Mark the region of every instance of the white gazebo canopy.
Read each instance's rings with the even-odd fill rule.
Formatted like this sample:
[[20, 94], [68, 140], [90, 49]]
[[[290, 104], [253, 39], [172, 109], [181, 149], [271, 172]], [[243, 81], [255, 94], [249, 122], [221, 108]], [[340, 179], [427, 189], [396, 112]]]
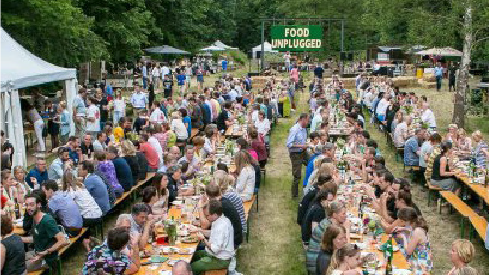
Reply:
[[212, 44], [212, 45], [225, 50], [235, 50], [238, 49], [225, 44], [219, 40], [218, 40]]
[[[273, 50], [272, 45], [268, 42], [264, 42], [264, 51], [267, 52], [279, 52], [275, 50]], [[260, 44], [256, 46], [252, 49], [252, 54], [253, 58], [256, 58], [257, 54], [255, 53], [260, 52], [261, 52], [261, 44]]]
[[[71, 69], [59, 67], [45, 61], [31, 53], [14, 40], [13, 38], [0, 27], [1, 45], [0, 61], [1, 67], [0, 73], [1, 89], [0, 95], [2, 104], [0, 104], [0, 128], [6, 132], [6, 136], [10, 143], [14, 146], [15, 152], [13, 160], [12, 167], [16, 165], [27, 166], [24, 144], [24, 139], [23, 122], [18, 89], [42, 84], [55, 81], [65, 80], [65, 85], [67, 110], [71, 115], [72, 111], [72, 103], [77, 90], [76, 69]], [[74, 125], [72, 120], [71, 125], [72, 133], [74, 133]]]

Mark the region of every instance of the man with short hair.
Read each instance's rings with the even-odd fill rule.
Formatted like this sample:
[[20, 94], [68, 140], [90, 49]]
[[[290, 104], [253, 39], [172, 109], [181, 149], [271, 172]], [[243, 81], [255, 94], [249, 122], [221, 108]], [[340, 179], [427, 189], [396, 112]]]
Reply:
[[79, 137], [75, 136], [72, 136], [69, 138], [68, 147], [70, 149], [70, 153], [69, 154], [71, 159], [76, 166], [82, 157], [82, 153], [81, 149], [79, 145]]
[[58, 150], [58, 158], [54, 159], [48, 170], [48, 176], [50, 180], [54, 180], [57, 181], [62, 179], [64, 174], [64, 170], [67, 168], [65, 164], [67, 164], [71, 167], [72, 162], [69, 156], [69, 152], [70, 152], [69, 148], [63, 147], [59, 147]]
[[229, 219], [224, 216], [223, 213], [222, 202], [215, 200], [211, 200], [203, 209], [205, 217], [212, 223], [208, 241], [203, 234], [199, 232], [198, 235], [199, 240], [203, 241], [205, 245], [205, 250], [196, 251], [193, 255], [191, 262], [192, 271], [193, 271], [195, 275], [200, 275], [209, 270], [227, 269], [231, 261], [235, 254], [234, 249], [233, 227]]
[[142, 92], [142, 91], [136, 83], [134, 86], [134, 92], [132, 93], [130, 101], [136, 110], [142, 110], [146, 108], [147, 110], [148, 99], [145, 93]]
[[106, 145], [107, 136], [105, 132], [100, 132], [98, 133], [97, 134], [96, 139], [93, 143], [92, 147], [93, 147], [94, 152], [102, 152], [106, 150], [107, 144]]
[[39, 270], [45, 267], [43, 260], [55, 275], [57, 268], [56, 261], [58, 257], [58, 252], [66, 243], [64, 234], [60, 231], [56, 222], [51, 215], [43, 213], [41, 210], [41, 199], [38, 195], [30, 194], [25, 197], [25, 202], [27, 210], [27, 214], [32, 217], [33, 217], [34, 225], [33, 235], [28, 237], [22, 237], [23, 243], [33, 243], [36, 254], [33, 258], [29, 259], [27, 263], [27, 270], [32, 271]]
[[146, 134], [144, 134], [140, 136], [139, 145], [139, 152], [142, 152], [146, 158], [148, 162], [148, 172], [156, 172], [158, 169], [159, 162], [159, 158], [158, 154], [156, 150], [149, 142], [149, 136]]
[[412, 136], [405, 142], [404, 151], [404, 162], [406, 166], [419, 166], [419, 155], [421, 154], [420, 150], [419, 143], [423, 141], [425, 134], [425, 130], [423, 129], [416, 129], [415, 133], [416, 134]]
[[293, 181], [291, 187], [291, 194], [293, 198], [298, 198], [298, 188], [301, 177], [303, 163], [307, 161], [307, 147], [308, 149], [307, 140], [307, 126], [309, 122], [309, 115], [306, 113], [302, 113], [299, 118], [297, 122], [289, 131], [289, 135], [287, 141], [287, 146], [289, 151], [289, 155], [291, 160]]
[[88, 160], [84, 160], [82, 165], [78, 167], [78, 176], [83, 178], [83, 182], [85, 187], [98, 205], [102, 211], [103, 215], [107, 214], [111, 207], [109, 199], [109, 189], [100, 176], [93, 174], [95, 169], [93, 164], [94, 163]]
[[184, 161], [185, 162], [189, 164], [189, 166], [193, 167], [194, 170], [198, 170], [200, 162], [198, 158], [194, 156], [194, 147], [190, 145], [187, 145], [185, 149], [185, 155], [181, 158], [178, 161], [180, 165], [182, 165]]
[[[92, 144], [92, 136], [91, 134], [87, 133], [88, 134], [84, 135], [83, 142], [80, 147], [81, 149], [82, 154], [88, 156], [86, 157], [91, 158], [92, 153], [94, 153], [94, 148]], [[95, 136], [98, 134], [96, 134], [92, 135]], [[87, 128], [88, 130], [88, 127]]]
[[58, 191], [58, 184], [52, 180], [48, 180], [44, 186], [43, 184], [43, 190], [46, 196], [46, 200], [48, 201], [48, 206], [51, 211], [56, 219], [60, 221], [61, 225], [64, 227], [66, 232], [72, 237], [76, 236], [81, 230], [83, 226], [83, 219], [77, 204], [71, 194], [62, 191]]
[[427, 124], [430, 129], [436, 129], [436, 121], [434, 113], [430, 108], [429, 103], [426, 102], [422, 104], [422, 108], [423, 112], [422, 111], [421, 119], [423, 122], [423, 123]]
[[157, 219], [147, 219], [150, 213], [150, 209], [146, 205], [145, 203], [137, 203], [132, 206], [131, 213], [131, 232], [137, 233], [140, 236], [139, 241], [139, 247], [142, 251], [148, 242], [148, 240], [153, 229], [153, 226]]
[[34, 168], [30, 170], [26, 178], [26, 181], [31, 188], [34, 189], [39, 189], [41, 184], [49, 179], [48, 175], [47, 168], [46, 160], [43, 158], [37, 158], [36, 160], [36, 164]]
[[87, 102], [88, 102], [87, 118], [86, 129], [85, 128], [86, 133], [91, 135], [92, 136], [96, 136], [97, 133], [101, 131], [100, 119], [101, 117], [100, 110], [96, 103], [97, 102], [95, 98], [91, 97], [89, 97]]

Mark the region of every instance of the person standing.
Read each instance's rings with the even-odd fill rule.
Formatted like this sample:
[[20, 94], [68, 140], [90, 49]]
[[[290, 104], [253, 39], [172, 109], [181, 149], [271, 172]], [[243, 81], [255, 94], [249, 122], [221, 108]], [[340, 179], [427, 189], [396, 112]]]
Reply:
[[307, 159], [307, 130], [306, 128], [309, 122], [309, 115], [306, 113], [302, 113], [299, 118], [297, 122], [289, 131], [287, 142], [287, 146], [289, 151], [289, 155], [291, 160], [293, 181], [291, 188], [291, 194], [293, 198], [298, 198], [298, 188], [301, 177], [302, 169], [302, 165]]
[[88, 108], [87, 115], [86, 132], [91, 136], [96, 136], [97, 133], [100, 132], [100, 111], [99, 107], [94, 103], [96, 103], [96, 99], [91, 97], [88, 100], [89, 107]]
[[184, 98], [186, 97], [185, 91], [186, 91], [185, 83], [186, 81], [186, 77], [184, 69], [182, 69], [181, 67], [180, 72], [177, 77], [178, 83], [179, 88], [180, 96]]
[[85, 129], [85, 118], [86, 108], [85, 101], [87, 94], [85, 89], [84, 88], [80, 88], [78, 92], [78, 96], [73, 100], [73, 118], [75, 118], [75, 128], [76, 130], [75, 135], [80, 138], [84, 137]]
[[131, 103], [136, 110], [142, 110], [146, 108], [147, 110], [148, 99], [145, 94], [144, 94], [136, 83], [134, 85], [134, 91], [132, 95], [131, 96]]
[[58, 107], [60, 134], [60, 142], [61, 146], [65, 146], [68, 141], [70, 132], [70, 125], [71, 117], [70, 113], [66, 110], [66, 103], [61, 101]]
[[449, 88], [449, 92], [455, 91], [455, 85], [457, 69], [459, 69], [455, 66], [454, 62], [452, 62], [450, 68], [449, 66], [448, 73], [449, 73], [448, 77], [449, 85], [448, 83]]
[[226, 73], [227, 71], [228, 66], [228, 62], [227, 59], [223, 59], [221, 64], [223, 73]]
[[27, 113], [29, 121], [33, 124], [38, 144], [38, 151], [40, 152], [44, 152], [46, 151], [46, 147], [42, 134], [44, 126], [45, 126], [42, 118], [39, 113], [36, 109], [34, 105], [29, 105], [28, 108], [28, 113]]
[[289, 71], [290, 69], [290, 61], [291, 55], [290, 57], [290, 52], [286, 52], [283, 57], [284, 58], [284, 62], [286, 69], [286, 71]]
[[169, 74], [165, 74], [163, 80], [163, 86], [164, 98], [167, 99], [171, 97], [172, 97], [173, 81], [168, 77], [170, 76]]
[[436, 88], [437, 92], [439, 92], [441, 88], [442, 83], [443, 69], [440, 62], [439, 61], [434, 69], [434, 71], [436, 82]]
[[142, 63], [142, 68], [141, 68], [143, 80], [143, 89], [146, 89], [147, 87], [147, 69], [145, 63]]

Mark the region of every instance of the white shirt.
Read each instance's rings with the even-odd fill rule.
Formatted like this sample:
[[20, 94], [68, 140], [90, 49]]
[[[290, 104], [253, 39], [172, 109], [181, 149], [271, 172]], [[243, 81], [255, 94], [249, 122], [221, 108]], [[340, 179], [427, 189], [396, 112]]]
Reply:
[[174, 132], [179, 140], [186, 140], [188, 137], [188, 133], [186, 128], [184, 124], [181, 119], [173, 119], [171, 124], [171, 128]]
[[252, 122], [255, 123], [259, 120], [259, 110], [253, 110], [252, 113]]
[[206, 154], [207, 155], [214, 153], [214, 150], [212, 144], [211, 139], [210, 139], [206, 137], [205, 139], [204, 146], [205, 147], [203, 147]]
[[310, 131], [311, 133], [316, 131], [321, 127], [319, 127], [322, 122], [322, 118], [320, 114], [315, 114], [313, 118], [311, 123], [311, 127]]
[[133, 93], [131, 97], [131, 102], [134, 107], [139, 108], [144, 108], [146, 103], [146, 95], [143, 93]]
[[105, 142], [100, 142], [99, 140], [95, 140], [93, 143], [93, 147], [95, 152], [102, 152], [106, 149], [106, 145]]
[[422, 113], [422, 114], [421, 118], [424, 123], [427, 123], [430, 128], [436, 128], [436, 122], [434, 114], [432, 110], [428, 109]]
[[114, 111], [121, 112], [125, 112], [126, 105], [125, 103], [125, 99], [123, 98], [119, 99], [114, 99]]
[[230, 101], [232, 101], [236, 100], [237, 94], [236, 90], [233, 89], [229, 91]]
[[206, 249], [207, 253], [216, 257], [223, 260], [227, 260], [231, 259], [234, 255], [234, 230], [232, 225], [229, 219], [222, 214], [218, 219], [212, 222], [210, 236], [209, 240], [210, 244], [210, 250], [207, 246]]
[[393, 134], [394, 141], [394, 145], [397, 147], [403, 147], [405, 142], [404, 137], [404, 136], [407, 131], [407, 126], [406, 122], [402, 122], [397, 125], [394, 131], [394, 136]]
[[69, 194], [73, 197], [75, 201], [78, 206], [80, 213], [84, 219], [99, 219], [102, 215], [102, 211], [94, 199], [90, 194], [88, 190], [83, 188], [84, 189], [80, 189], [69, 191]]
[[161, 68], [162, 76], [170, 74], [170, 69], [166, 66], [164, 66]]
[[370, 91], [368, 91], [368, 92], [364, 94], [363, 101], [366, 106], [370, 109], [371, 109], [372, 105], [373, 93]]
[[152, 75], [155, 76], [160, 76], [160, 68], [159, 70], [156, 66], [151, 72]]
[[100, 131], [100, 111], [98, 107], [96, 105], [92, 104], [91, 104], [88, 109], [87, 116], [88, 118], [92, 118], [96, 119], [92, 122], [88, 120], [87, 119], [86, 126], [86, 131], [91, 131], [96, 132]]
[[157, 139], [153, 136], [150, 136], [148, 140], [148, 143], [154, 148], [158, 155], [161, 164], [163, 157], [163, 151], [161, 145]]
[[156, 108], [151, 114], [149, 121], [153, 123], [157, 123], [160, 124], [166, 122], [167, 120], [163, 112], [160, 108]]
[[245, 167], [244, 167], [236, 180], [236, 191], [241, 197], [243, 201], [243, 202], [250, 201], [252, 198], [254, 190], [255, 184], [255, 172], [253, 166], [249, 165]]
[[270, 128], [270, 123], [268, 119], [266, 118], [265, 117], [263, 121], [261, 121], [258, 119], [254, 124], [257, 129], [258, 133], [262, 135], [266, 135], [269, 132]]
[[389, 104], [388, 100], [384, 98], [382, 98], [379, 103], [376, 110], [376, 113], [380, 115], [385, 115]]

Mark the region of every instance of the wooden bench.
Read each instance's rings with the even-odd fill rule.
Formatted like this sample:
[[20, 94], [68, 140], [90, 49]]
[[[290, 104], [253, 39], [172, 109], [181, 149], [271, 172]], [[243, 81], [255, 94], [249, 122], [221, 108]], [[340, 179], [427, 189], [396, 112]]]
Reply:
[[440, 191], [443, 191], [440, 187], [432, 185], [432, 184], [428, 182], [428, 207], [430, 206], [431, 198], [433, 193], [435, 196], [435, 198], [437, 198]]
[[218, 270], [212, 270], [206, 271], [205, 270], [204, 275], [226, 275], [228, 271], [227, 269], [222, 269]]
[[457, 196], [453, 192], [449, 191], [441, 191], [440, 196], [445, 200], [462, 215], [466, 219], [461, 219], [461, 238], [463, 238], [465, 233], [464, 220], [467, 219], [471, 222], [471, 229], [469, 235], [472, 239], [472, 232], [475, 230], [483, 240], [486, 234], [486, 230], [488, 223], [484, 218], [476, 213], [468, 206]]

